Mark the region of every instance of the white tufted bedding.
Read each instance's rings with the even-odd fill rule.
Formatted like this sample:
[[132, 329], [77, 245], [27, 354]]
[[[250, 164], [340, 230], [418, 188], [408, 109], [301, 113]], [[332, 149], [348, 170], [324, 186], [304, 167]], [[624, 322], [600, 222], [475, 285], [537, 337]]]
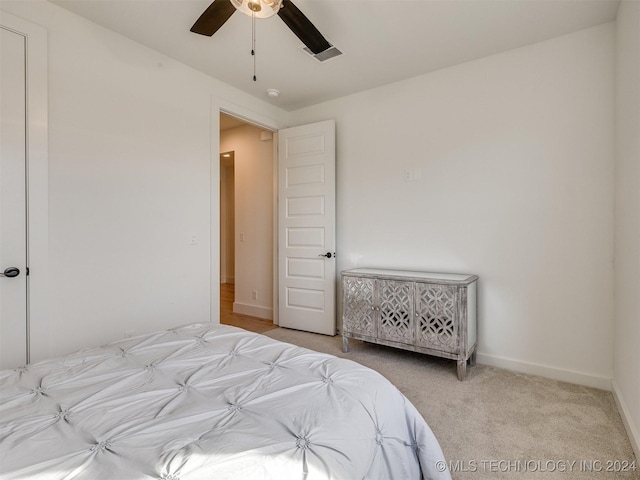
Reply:
[[232, 327], [211, 324], [191, 325], [122, 341], [20, 369], [0, 372], [0, 478], [5, 479], [103, 479], [126, 480], [151, 479], [180, 480], [324, 479], [343, 480], [376, 479], [383, 480], [451, 479], [448, 471], [442, 472], [445, 459], [433, 434], [413, 405], [381, 375], [352, 361], [311, 351]]

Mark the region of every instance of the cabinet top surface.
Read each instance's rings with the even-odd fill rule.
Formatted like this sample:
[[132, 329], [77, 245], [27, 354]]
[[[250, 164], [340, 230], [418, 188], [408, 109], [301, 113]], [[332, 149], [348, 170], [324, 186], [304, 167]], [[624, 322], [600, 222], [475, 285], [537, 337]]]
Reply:
[[343, 275], [379, 276], [384, 277], [396, 277], [405, 279], [422, 280], [431, 280], [467, 284], [479, 279], [476, 275], [464, 274], [442, 273], [386, 269], [368, 268], [358, 268], [356, 269], [342, 271]]

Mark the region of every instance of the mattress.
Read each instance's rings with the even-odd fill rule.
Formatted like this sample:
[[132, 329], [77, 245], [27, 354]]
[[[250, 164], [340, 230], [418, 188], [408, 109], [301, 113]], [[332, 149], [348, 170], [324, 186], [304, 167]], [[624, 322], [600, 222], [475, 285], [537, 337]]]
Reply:
[[413, 406], [384, 376], [352, 361], [294, 346], [234, 327], [211, 324], [195, 324], [133, 338], [20, 368], [0, 372], [0, 470], [2, 479], [178, 480], [325, 479], [344, 480], [367, 479], [451, 479], [440, 446], [427, 424]]

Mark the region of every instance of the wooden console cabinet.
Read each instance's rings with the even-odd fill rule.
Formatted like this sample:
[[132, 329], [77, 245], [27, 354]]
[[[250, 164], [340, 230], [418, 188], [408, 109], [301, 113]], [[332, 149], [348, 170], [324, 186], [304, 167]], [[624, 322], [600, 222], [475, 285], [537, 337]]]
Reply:
[[477, 343], [477, 275], [468, 275], [362, 268], [342, 272], [343, 303], [342, 332], [344, 353], [349, 351], [348, 339], [353, 338], [365, 341], [457, 360], [457, 373], [459, 381], [465, 379], [467, 362], [474, 366]]

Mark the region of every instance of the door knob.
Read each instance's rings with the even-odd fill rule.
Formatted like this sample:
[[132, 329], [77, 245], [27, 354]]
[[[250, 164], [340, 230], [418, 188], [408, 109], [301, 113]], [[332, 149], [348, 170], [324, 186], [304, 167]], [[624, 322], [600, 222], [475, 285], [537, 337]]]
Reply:
[[331, 252], [327, 252], [326, 254], [319, 254], [320, 257], [332, 258], [332, 256], [333, 256]]
[[14, 267], [8, 267], [1, 273], [0, 274], [1, 277], [7, 277], [9, 278], [16, 277], [20, 274], [20, 270], [18, 268]]

